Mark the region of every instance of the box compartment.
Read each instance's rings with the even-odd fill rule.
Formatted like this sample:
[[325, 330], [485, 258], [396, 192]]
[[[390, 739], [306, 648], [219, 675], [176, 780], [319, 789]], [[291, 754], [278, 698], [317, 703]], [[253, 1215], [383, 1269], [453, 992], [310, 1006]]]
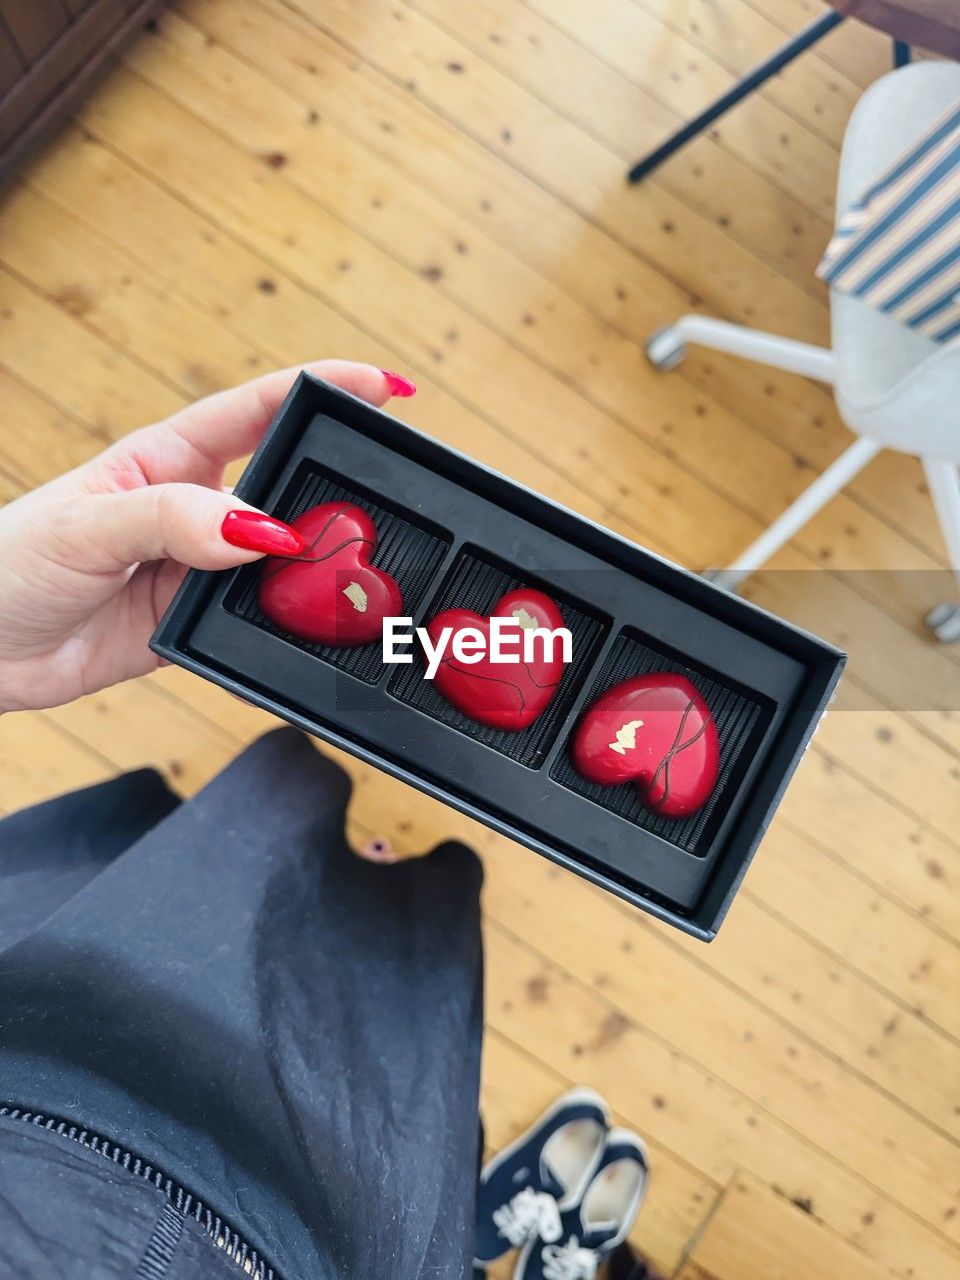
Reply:
[[556, 693], [544, 711], [528, 729], [521, 731], [499, 730], [481, 725], [455, 708], [425, 676], [425, 664], [416, 658], [411, 665], [397, 667], [388, 681], [387, 690], [392, 696], [531, 769], [541, 765], [556, 737], [608, 631], [610, 621], [592, 612], [583, 602], [572, 600], [529, 574], [521, 578], [512, 567], [497, 563], [475, 547], [463, 548], [425, 614], [429, 618], [455, 605], [488, 616], [504, 594], [522, 586], [545, 590], [558, 605], [572, 637], [573, 661], [566, 669]]
[[[422, 602], [451, 543], [451, 533], [416, 518], [389, 501], [346, 485], [326, 468], [305, 460], [297, 469], [272, 512], [289, 523], [309, 509], [328, 502], [352, 503], [369, 513], [378, 530], [378, 542], [369, 562], [392, 575], [401, 587], [406, 608], [413, 610]], [[257, 594], [262, 565], [255, 563], [240, 569], [224, 600], [224, 607], [239, 617], [299, 647], [335, 667], [369, 683], [378, 683], [383, 674], [380, 643], [350, 648], [317, 645], [293, 636], [276, 626], [259, 608]]]
[[655, 672], [672, 672], [687, 676], [704, 698], [716, 724], [720, 750], [718, 781], [710, 798], [700, 810], [686, 818], [671, 818], [656, 814], [644, 805], [637, 788], [631, 783], [613, 787], [589, 782], [573, 766], [569, 752], [571, 734], [554, 761], [551, 777], [562, 786], [641, 827], [664, 838], [677, 847], [695, 855], [709, 848], [714, 833], [737, 793], [738, 787], [775, 708], [767, 700], [732, 686], [706, 669], [690, 667], [679, 655], [673, 656], [651, 646], [647, 639], [628, 627], [617, 637], [587, 697], [587, 707], [614, 685], [632, 677]]

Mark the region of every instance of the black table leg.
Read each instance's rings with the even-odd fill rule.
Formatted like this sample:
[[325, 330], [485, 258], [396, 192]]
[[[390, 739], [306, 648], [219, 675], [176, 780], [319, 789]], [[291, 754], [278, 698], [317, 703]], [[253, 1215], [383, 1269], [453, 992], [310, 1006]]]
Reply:
[[810, 24], [773, 55], [758, 66], [704, 111], [680, 129], [667, 141], [633, 166], [628, 175], [628, 182], [637, 183], [689, 141], [700, 133], [722, 115], [787, 65], [844, 20], [843, 15], [831, 10]]

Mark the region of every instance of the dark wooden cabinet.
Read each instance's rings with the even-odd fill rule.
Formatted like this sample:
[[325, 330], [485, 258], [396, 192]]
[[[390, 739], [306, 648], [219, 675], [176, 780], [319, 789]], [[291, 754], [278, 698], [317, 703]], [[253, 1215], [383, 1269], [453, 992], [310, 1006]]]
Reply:
[[101, 70], [161, 5], [164, 0], [0, 0], [0, 182], [6, 181], [25, 157], [56, 128]]

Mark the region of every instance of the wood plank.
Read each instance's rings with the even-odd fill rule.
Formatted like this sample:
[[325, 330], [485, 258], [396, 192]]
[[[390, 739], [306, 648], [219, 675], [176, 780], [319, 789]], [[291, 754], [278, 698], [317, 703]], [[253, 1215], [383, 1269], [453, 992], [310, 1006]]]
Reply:
[[[572, 28], [582, 39], [611, 38], [611, 25], [595, 21], [596, 14], [592, 9], [588, 19], [584, 8], [574, 3], [562, 2], [559, 8], [569, 13], [576, 25]], [[724, 362], [721, 357], [720, 365], [730, 364], [736, 381], [736, 388], [733, 394], [722, 398], [727, 405], [737, 405], [739, 412], [743, 413], [743, 394], [741, 389], [744, 379], [744, 363], [736, 360]], [[754, 381], [762, 384], [766, 400], [753, 417], [753, 421], [758, 423], [769, 417], [770, 405], [767, 390], [779, 380], [786, 381], [784, 376], [771, 371], [764, 371], [763, 378]], [[803, 233], [803, 220], [794, 219], [788, 210], [781, 207], [775, 210], [781, 226], [789, 226], [793, 233]], [[709, 361], [713, 364], [718, 363], [714, 353], [708, 353], [704, 356], [694, 357], [698, 367]], [[780, 255], [781, 262], [791, 260], [796, 257], [796, 250], [788, 249]], [[822, 187], [829, 196], [832, 204], [833, 170], [828, 181]], [[458, 20], [462, 23], [464, 13], [474, 14], [477, 6], [470, 6], [468, 10], [457, 10]], [[557, 18], [558, 6], [552, 2], [549, 7], [549, 15], [553, 21]], [[810, 447], [806, 440], [802, 443], [797, 443], [794, 447], [796, 451], [804, 452]], [[665, 57], [662, 65], [672, 68], [677, 64], [677, 60]], [[502, 59], [504, 45], [498, 42], [495, 52]], [[734, 186], [737, 182], [737, 175], [730, 173], [727, 180]], [[436, 9], [438, 0], [422, 0]], [[730, 219], [726, 217], [721, 220], [723, 225], [729, 229]], [[817, 256], [821, 250], [825, 241], [821, 241], [816, 248]], [[809, 60], [805, 59], [794, 66], [809, 65]], [[566, 86], [571, 87], [578, 83], [574, 80], [568, 80]], [[590, 95], [578, 95], [578, 100], [585, 101]], [[723, 21], [727, 20], [727, 7], [725, 7]], [[680, 163], [675, 159], [670, 165]], [[812, 261], [807, 268], [812, 271]], [[808, 287], [811, 281], [807, 278], [806, 283]], [[647, 328], [644, 337], [651, 331]], [[848, 103], [852, 107], [852, 97]]]
[[673, 1280], [719, 1280], [719, 1278], [711, 1275], [701, 1267], [690, 1261], [687, 1261], [674, 1273]]
[[65, 738], [39, 714], [22, 712], [0, 716], [0, 810], [10, 812], [42, 801], [62, 792], [93, 784], [112, 776], [116, 769], [109, 762], [82, 745]]
[[[600, 0], [594, 9], [595, 23], [584, 24], [574, 4], [564, 0], [526, 0], [529, 7], [558, 26], [627, 79], [645, 86], [650, 94], [686, 121], [726, 91], [736, 79], [734, 64], [752, 65], [750, 49], [773, 51], [781, 42], [775, 29], [745, 3], [733, 0], [715, 22], [703, 20], [723, 32], [722, 40], [708, 49], [704, 40], [685, 31], [672, 4], [623, 4], [618, 0]], [[744, 111], [724, 117], [710, 132], [722, 147], [762, 174], [777, 189], [783, 190], [816, 214], [824, 212], [820, 183], [804, 191], [797, 170], [813, 174], [829, 170], [847, 116], [857, 96], [857, 89], [813, 60], [799, 63], [740, 104]], [[445, 10], [434, 0], [404, 0], [461, 39], [465, 29], [458, 15]], [[480, 41], [470, 47], [499, 64], [502, 45]], [[628, 153], [637, 160], [646, 149], [634, 139]], [[663, 141], [663, 133], [650, 139], [652, 145]], [[791, 164], [783, 162], [789, 151]]]
[[[152, 128], [158, 147], [156, 166], [192, 186], [192, 200], [216, 212], [241, 238], [260, 227], [269, 240], [274, 262], [302, 284], [309, 280], [321, 295], [349, 305], [347, 314], [382, 335], [389, 333], [405, 353], [408, 368], [436, 365], [444, 383], [473, 407], [479, 407], [481, 390], [483, 409], [517, 440], [547, 439], [561, 429], [570, 443], [570, 457], [561, 473], [574, 482], [585, 483], [601, 501], [608, 495], [622, 508], [623, 459], [639, 449], [635, 437], [622, 425], [588, 404], [570, 386], [528, 361], [503, 338], [480, 325], [421, 278], [400, 265], [385, 252], [369, 244], [347, 273], [338, 267], [344, 246], [354, 245], [347, 229], [303, 194], [274, 176], [274, 171], [242, 156], [141, 82], [134, 86], [137, 98], [151, 102]], [[729, 509], [715, 493], [660, 455], [645, 450], [635, 489], [630, 492], [630, 507], [640, 509], [662, 495], [664, 485], [683, 498], [675, 506], [675, 518], [665, 512], [677, 543], [702, 538], [709, 511], [715, 511], [718, 525], [731, 522]], [[129, 127], [120, 102], [108, 109], [102, 93], [88, 110], [95, 127], [117, 145]], [[585, 434], [593, 438], [587, 458], [576, 456]], [[171, 128], [170, 147], [159, 140], [164, 118]], [[432, 319], [413, 328], [409, 322], [412, 310]], [[442, 334], [455, 329], [460, 336], [456, 344], [444, 343]], [[484, 381], [484, 370], [499, 368], [500, 379]], [[433, 361], [430, 351], [448, 348], [443, 362]], [[108, 86], [110, 99], [117, 99], [118, 79]], [[229, 177], [214, 165], [217, 151]], [[664, 527], [659, 540], [661, 547], [672, 534]], [[743, 517], [744, 532], [755, 527]], [[326, 261], [317, 260], [322, 245]]]
[[0, 504], [5, 504], [13, 500], [23, 492], [23, 483], [21, 478], [0, 463]]
[[[812, 844], [837, 856], [867, 883], [901, 901], [922, 918], [956, 940], [960, 940], [960, 851], [927, 826], [894, 804], [877, 787], [871, 789], [848, 770], [840, 760], [819, 748], [807, 753], [798, 784], [787, 789], [778, 818], [789, 828], [803, 833]], [[873, 814], [874, 819], [866, 829], [861, 822], [864, 811]]]
[[[175, 387], [188, 398], [201, 397], [270, 368], [264, 356], [224, 327], [222, 321], [189, 305], [166, 284], [125, 260], [104, 238], [59, 211], [27, 188], [14, 192], [0, 211], [0, 255], [7, 266], [41, 290], [50, 302]], [[177, 324], [169, 323], [172, 312], [178, 315]]]
[[731, 1183], [689, 1255], [691, 1262], [718, 1280], [803, 1280], [812, 1275], [828, 1280], [880, 1280], [887, 1272], [825, 1227], [814, 1216], [748, 1175], [739, 1174]]
[[[465, 246], [471, 230], [464, 221], [452, 220], [438, 204], [424, 200], [420, 184], [398, 183], [394, 173], [320, 123], [298, 143], [299, 166], [288, 166], [292, 179], [322, 203], [328, 193], [316, 159], [351, 171], [363, 165], [376, 174], [379, 212], [372, 212], [365, 192], [345, 209], [346, 217], [417, 269], [430, 261], [457, 297], [468, 293], [475, 307], [479, 297], [489, 323], [517, 332], [517, 340], [539, 358], [552, 361], [557, 373], [573, 378], [606, 409], [636, 420], [633, 403], [643, 396], [647, 418], [656, 421], [668, 394], [657, 377], [638, 377], [638, 351], [608, 335], [561, 294], [557, 294], [513, 255], [505, 255], [496, 239], [474, 233], [469, 252], [448, 264], [456, 243]], [[210, 122], [230, 116], [233, 136], [247, 136], [249, 149], [258, 155], [270, 137], [286, 129], [299, 133], [306, 102], [295, 104], [287, 93], [251, 76], [248, 70], [217, 48], [203, 57], [204, 81], [198, 84], [195, 70], [201, 37], [170, 17], [164, 22], [164, 37], [182, 52], [177, 81], [171, 82], [173, 58], [168, 47], [164, 52], [162, 85]], [[714, 473], [713, 454], [732, 458], [718, 437], [728, 420], [716, 421], [697, 395], [689, 395], [683, 418], [701, 424], [696, 441], [688, 441], [691, 455], [707, 455], [703, 465]], [[273, 23], [250, 26], [245, 41], [237, 40], [244, 27], [233, 12], [229, 24], [216, 25], [204, 9], [205, 29], [251, 57], [265, 42]], [[785, 492], [772, 494], [772, 508], [793, 497], [802, 485], [792, 458], [784, 458]], [[730, 477], [730, 490], [738, 494], [752, 484], [743, 474]], [[772, 474], [760, 458], [754, 478]], [[527, 307], [529, 324], [517, 326]], [[273, 51], [270, 47], [263, 66], [270, 66]], [[670, 447], [683, 447], [683, 442], [673, 439]], [[662, 437], [676, 429], [667, 424]], [[753, 482], [756, 493], [765, 486]]]
[[[267, 21], [261, 5], [238, 3], [228, 14], [216, 5], [192, 3], [187, 10], [192, 22], [199, 22], [206, 33], [253, 63], [286, 89], [296, 86], [305, 111], [313, 105], [323, 106], [323, 122], [335, 119], [337, 127], [356, 134], [370, 147], [383, 146], [384, 136], [389, 137], [389, 146], [384, 153], [384, 158], [396, 164], [399, 155], [410, 157], [409, 163], [415, 166], [417, 187], [429, 183], [447, 199], [450, 188], [467, 192], [476, 179], [477, 168], [483, 168], [484, 160], [489, 164], [489, 157], [478, 150], [470, 158], [470, 163], [458, 167], [455, 179], [442, 164], [435, 163], [436, 149], [443, 145], [445, 162], [453, 142], [435, 132], [426, 137], [422, 113], [412, 113], [405, 94], [394, 90], [392, 97], [382, 91], [379, 96], [371, 95], [367, 86], [366, 97], [353, 97], [344, 91], [344, 83], [361, 77], [361, 71], [355, 61], [349, 64], [330, 55], [326, 44], [320, 44], [321, 33], [304, 21], [296, 26], [283, 17], [290, 12], [278, 4], [271, 8]], [[522, 32], [513, 37], [499, 36], [498, 47], [515, 47], [519, 50], [533, 49], [543, 56], [545, 68], [563, 84], [582, 82], [583, 67], [564, 67], [563, 62], [556, 70], [557, 50], [545, 45], [544, 31], [527, 31], [527, 41], [522, 40]], [[526, 307], [538, 322], [538, 329], [520, 335], [528, 342], [544, 332], [544, 324], [549, 331], [545, 336], [556, 346], [558, 335], [567, 331], [556, 312], [557, 298], [538, 298], [539, 305], [531, 306], [528, 296], [511, 311], [511, 321]], [[612, 379], [608, 361], [595, 348], [585, 368], [580, 370], [580, 378], [588, 384], [595, 379], [601, 394]], [[801, 445], [786, 441], [791, 453], [790, 498], [813, 477], [813, 471], [804, 466], [796, 467], [796, 449]], [[458, 261], [452, 250], [435, 261], [445, 273], [459, 280], [477, 258], [474, 252], [467, 261]], [[716, 432], [716, 423], [703, 420], [706, 406], [693, 398], [682, 418], [703, 424], [705, 438], [710, 439], [710, 427]], [[596, 341], [593, 333], [587, 332], [572, 355], [562, 348], [564, 369], [574, 369], [582, 364], [582, 351]], [[609, 83], [611, 75], [606, 68], [594, 90], [580, 92], [576, 99], [587, 102], [599, 101], [600, 108], [606, 110], [599, 84]], [[598, 283], [594, 276], [587, 288], [575, 294], [585, 307], [595, 306]], [[823, 430], [814, 431], [811, 441], [808, 420], [797, 426], [813, 448], [813, 466], [817, 465], [817, 439], [824, 436]], [[742, 185], [733, 174], [723, 180], [715, 173], [713, 187], [724, 194]], [[771, 398], [764, 393], [762, 403], [751, 416], [751, 421], [768, 422], [771, 411]], [[674, 438], [672, 444], [676, 449], [687, 449], [698, 456], [704, 445], [702, 441]], [[790, 212], [777, 206], [772, 212], [772, 224], [780, 230], [790, 219]], [[743, 477], [739, 494], [762, 494], [765, 486], [751, 482], [749, 477]], [[337, 77], [337, 94], [327, 95], [321, 91], [325, 77]], [[625, 371], [633, 386], [637, 383], [637, 352]], [[450, 244], [463, 243], [463, 230], [451, 228], [445, 240]], [[475, 211], [476, 202], [471, 194], [463, 203], [462, 211], [466, 218]], [[931, 521], [933, 531], [931, 504], [924, 494], [921, 501], [916, 504]], [[555, 253], [539, 267], [541, 275], [551, 270], [558, 257]], [[891, 477], [892, 492], [904, 493], [900, 476]], [[763, 242], [766, 237], [755, 227], [750, 234], [751, 243]], [[653, 316], [636, 337], [644, 340], [655, 322]], [[178, 27], [168, 21], [164, 29], [174, 38], [178, 36]], [[388, 115], [392, 126], [388, 135], [377, 124], [384, 125], [383, 115]], [[744, 363], [734, 362], [739, 375], [736, 386], [741, 388]], [[812, 273], [818, 247], [814, 259], [804, 266], [804, 277]], [[741, 202], [752, 209], [759, 206], [754, 197]], [[773, 494], [772, 502], [789, 500], [786, 495]], [[677, 430], [689, 430], [685, 421], [672, 425]], [[831, 461], [837, 447], [832, 447], [832, 452], [822, 458], [823, 463]], [[236, 81], [236, 70], [229, 69], [230, 82]], [[569, 292], [577, 286], [569, 281], [564, 287]], [[310, 49], [310, 59], [303, 55], [304, 45]], [[860, 530], [860, 535], [867, 539], [868, 530]], [[614, 368], [614, 381], [622, 381]], [[809, 384], [805, 384], [808, 402], [810, 398]], [[211, 59], [209, 52], [204, 52], [205, 62]], [[826, 242], [827, 233], [825, 227], [822, 240]], [[635, 118], [635, 111], [630, 112], [630, 120]], [[249, 92], [247, 98], [260, 96]], [[528, 44], [535, 37], [536, 46]], [[605, 324], [613, 318], [604, 316]], [[516, 11], [511, 4], [511, 17]], [[883, 553], [882, 542], [877, 551]], [[815, 404], [823, 397], [814, 397]], [[847, 515], [845, 525], [851, 524]], [[499, 244], [502, 236], [493, 241]], [[476, 13], [472, 5], [469, 13]]]
[[[304, 334], [323, 333], [334, 349], [392, 366], [403, 361], [400, 353], [371, 339], [295, 284], [278, 283], [268, 264], [230, 243], [222, 271], [209, 275], [209, 294], [201, 287], [205, 280], [200, 263], [169, 279], [169, 268], [176, 260], [172, 245], [161, 232], [157, 247], [167, 246], [168, 287], [183, 300], [191, 286], [218, 324], [201, 328], [208, 341], [202, 367], [190, 374], [212, 384], [212, 366], [233, 371], [225, 380], [231, 383], [250, 373], [252, 360], [262, 351], [271, 367], [288, 361], [298, 342], [304, 357], [319, 355], [314, 346], [304, 347]], [[602, 507], [498, 432], [418, 373], [422, 396], [409, 404], [408, 416], [427, 429], [444, 435], [452, 444], [502, 466], [594, 518], [602, 516]], [[95, 237], [97, 270], [113, 272], [98, 291], [88, 285], [88, 261], [76, 262], [71, 275], [60, 278], [63, 288], [54, 292], [82, 290], [86, 301], [84, 320], [108, 334], [121, 319], [114, 309], [114, 296], [125, 278], [145, 288], [139, 299], [136, 328], [149, 359], [155, 351], [197, 351], [193, 308], [184, 302], [182, 337], [173, 332], [163, 294], [149, 288], [150, 273], [145, 278], [136, 260], [118, 256], [114, 246]], [[18, 367], [23, 376], [41, 378], [45, 368], [23, 358]], [[121, 432], [142, 419], [132, 414], [127, 424], [113, 429]], [[175, 380], [183, 375], [173, 363], [167, 372]], [[187, 245], [187, 235], [174, 237], [177, 246]], [[245, 350], [241, 363], [231, 367], [230, 361]], [[204, 235], [197, 235], [197, 245], [208, 249]], [[164, 213], [172, 215], [175, 202], [164, 206]], [[227, 263], [238, 271], [232, 283]], [[228, 320], [245, 331], [236, 335]], [[238, 335], [245, 345], [237, 347]]]
[[[455, 33], [475, 54], [487, 58], [559, 113], [589, 131], [616, 152], [626, 166], [685, 122], [684, 112], [660, 101], [641, 80], [629, 78], [578, 40], [575, 24], [571, 35], [564, 23], [565, 5], [537, 8], [511, 4], [506, 0], [487, 0], [454, 10], [430, 0], [415, 7]], [[767, 176], [753, 168], [752, 159], [720, 146], [712, 136], [705, 135], [652, 179], [756, 252], [777, 261], [782, 272], [810, 289], [822, 238], [829, 225], [822, 212], [812, 212], [807, 199], [776, 188]], [[735, 188], [743, 192], [743, 200], [731, 201]]]
[[[97, 434], [94, 428], [71, 416], [0, 367], [0, 395], [8, 421], [16, 426], [4, 432], [0, 441], [0, 456], [9, 472], [17, 477], [23, 490], [31, 489], [62, 474], [92, 456], [110, 442], [110, 436]], [[37, 439], [43, 439], [43, 448], [37, 448]]]
[[872, 781], [876, 789], [896, 798], [908, 812], [914, 813], [953, 845], [958, 843], [958, 768], [955, 748], [944, 750], [941, 743], [955, 743], [959, 718], [956, 712], [946, 713], [940, 722], [939, 742], [933, 742], [906, 715], [870, 709], [857, 709], [829, 716], [818, 735], [819, 746], [833, 758], [849, 762], [855, 760], [858, 773]]
[[[947, 1038], [860, 973], [861, 951], [852, 949], [853, 968], [825, 953], [820, 940], [787, 925], [783, 914], [771, 912], [762, 893], [745, 891], [735, 907], [735, 927], [723, 931], [707, 957], [684, 940], [668, 938], [690, 952], [694, 961], [727, 980], [782, 1021], [953, 1137], [960, 1131], [957, 1103], [960, 1054], [956, 1042]], [[768, 843], [760, 855], [764, 862], [778, 864], [778, 849]], [[846, 890], [840, 877], [829, 891], [839, 897]], [[960, 960], [953, 960], [955, 975], [960, 974]]]
[[[752, 0], [729, 0], [720, 10], [708, 0], [689, 0], [681, 9], [669, 0], [636, 0], [657, 22], [683, 35], [691, 47], [727, 70], [737, 80], [781, 48], [795, 32], [784, 32], [782, 17], [776, 21]], [[789, 116], [802, 122], [808, 129], [838, 147], [849, 116], [862, 88], [860, 81], [843, 74], [823, 60], [816, 45], [760, 88], [759, 95], [778, 105]], [[799, 31], [810, 19], [806, 19], [796, 24]]]
[[[38, 295], [0, 267], [0, 309], [6, 322], [2, 363], [9, 369], [29, 370], [29, 380], [67, 413], [79, 414], [90, 420], [96, 429], [113, 436], [164, 416], [184, 404], [184, 398], [141, 370], [130, 358], [107, 346], [60, 309]], [[63, 350], [71, 350], [72, 358], [66, 362], [60, 357]], [[47, 340], [39, 344], [34, 336], [44, 332]]]
[[[702, 387], [724, 388], [723, 403], [743, 414], [748, 406], [753, 424], [761, 427], [771, 419], [771, 388], [780, 411], [777, 422], [783, 427], [782, 416], [796, 395], [797, 380], [774, 371], [756, 369], [743, 362], [719, 357], [714, 353], [698, 354], [694, 349], [683, 366], [685, 376], [694, 376]], [[689, 307], [678, 301], [669, 308], [660, 307], [648, 320], [642, 308], [650, 290], [632, 288], [628, 271], [612, 291], [618, 301], [614, 323], [625, 324], [641, 343], [654, 329]], [[837, 419], [830, 397], [821, 392], [813, 397], [819, 407], [796, 427], [796, 437], [790, 444], [797, 456], [809, 454], [824, 434], [821, 418]], [[905, 501], [911, 503], [912, 488], [899, 483], [895, 465], [899, 460], [892, 458], [871, 467], [871, 476], [893, 472], [889, 499], [876, 499], [873, 510], [880, 512], [902, 508]], [[926, 544], [940, 550], [939, 538], [925, 494], [922, 502], [912, 502], [910, 523], [925, 529]], [[369, 49], [350, 28], [339, 25], [335, 31], [356, 51], [368, 55]], [[391, 146], [402, 149], [404, 133], [402, 128], [390, 133]], [[604, 298], [603, 283], [594, 279], [589, 286], [594, 298]], [[756, 324], [756, 310], [748, 307], [738, 318]], [[500, 210], [503, 196], [499, 190], [494, 201], [481, 199], [481, 203]], [[855, 493], [869, 485], [869, 476], [854, 482]], [[323, 22], [329, 23], [338, 15], [325, 6]], [[394, 97], [399, 110], [410, 93], [399, 93]], [[393, 63], [386, 57], [377, 63], [386, 71], [393, 69]], [[782, 319], [778, 316], [768, 327], [783, 329]], [[721, 301], [715, 307], [722, 315], [729, 304]], [[811, 397], [808, 383], [802, 393], [808, 402]], [[449, 99], [443, 98], [444, 109], [450, 111]], [[784, 223], [789, 220], [784, 210]]]
[[881, 894], [862, 893], [841, 865], [812, 855], [810, 847], [796, 840], [784, 829], [774, 825], [768, 833], [764, 858], [757, 859], [751, 870], [747, 891], [756, 892], [765, 904], [793, 922], [822, 946], [897, 997], [904, 1009], [912, 1009], [955, 1038], [960, 1037], [960, 1013], [956, 996], [960, 979], [960, 951], [955, 942], [944, 939]]
[[[623, 160], [577, 126], [563, 118], [413, 10], [383, 5], [381, 22], [368, 9], [358, 10], [346, 0], [332, 0], [318, 11], [298, 2], [292, 6], [336, 34], [360, 55], [391, 73], [396, 83], [414, 79], [416, 95], [509, 164], [516, 165], [571, 208], [650, 262], [656, 260], [665, 274], [719, 313], [773, 324], [785, 311], [795, 317], [799, 336], [815, 341], [826, 336], [823, 302], [774, 274], [758, 259], [732, 243], [722, 230], [695, 216], [660, 187], [650, 186], [642, 200], [623, 184]], [[508, 144], [501, 135], [505, 127], [512, 135]]]
[[[561, 24], [561, 28], [631, 81], [644, 84], [650, 94], [686, 120], [731, 86], [730, 71], [637, 4], [620, 5], [620, 0], [599, 0], [594, 10], [597, 22], [586, 25], [579, 20], [575, 6], [566, 0], [544, 5], [543, 0], [527, 0], [531, 8]], [[835, 147], [772, 102], [756, 94], [714, 126], [711, 137], [815, 213], [828, 212], [831, 184], [822, 180], [835, 164]], [[431, 8], [430, 19], [452, 35], [460, 34], [452, 18], [439, 19], [439, 9]], [[482, 54], [491, 61], [499, 56], [499, 45], [486, 46]], [[435, 0], [405, 0], [419, 11]], [[611, 39], [613, 22], [617, 38]], [[632, 152], [638, 159], [643, 150]]]

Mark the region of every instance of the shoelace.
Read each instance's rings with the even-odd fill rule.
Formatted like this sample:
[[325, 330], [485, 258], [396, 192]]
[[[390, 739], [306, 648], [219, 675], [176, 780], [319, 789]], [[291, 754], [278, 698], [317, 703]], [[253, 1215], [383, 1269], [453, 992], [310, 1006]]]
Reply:
[[556, 1200], [549, 1193], [535, 1191], [530, 1186], [515, 1194], [511, 1201], [493, 1212], [492, 1219], [500, 1234], [517, 1248], [536, 1235], [549, 1242], [558, 1240], [563, 1229]]
[[542, 1249], [543, 1267], [544, 1280], [594, 1280], [597, 1268], [597, 1255], [594, 1251], [581, 1247], [576, 1237], [572, 1236], [565, 1245], [548, 1244]]

